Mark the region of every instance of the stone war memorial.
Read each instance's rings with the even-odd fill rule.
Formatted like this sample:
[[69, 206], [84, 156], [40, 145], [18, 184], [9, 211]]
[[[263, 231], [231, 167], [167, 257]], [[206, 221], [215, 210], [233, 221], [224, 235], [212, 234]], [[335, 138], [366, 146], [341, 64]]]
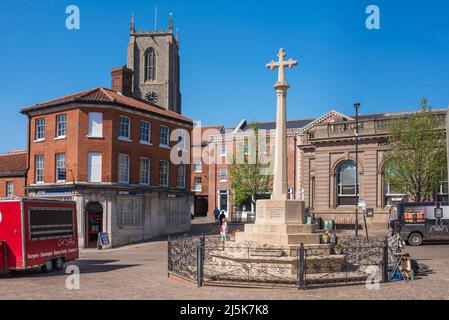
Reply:
[[305, 206], [303, 201], [288, 199], [287, 180], [287, 136], [286, 132], [287, 92], [289, 85], [285, 79], [286, 70], [297, 66], [298, 62], [291, 59], [286, 60], [285, 49], [280, 49], [278, 55], [279, 60], [270, 62], [266, 66], [272, 70], [278, 70], [278, 80], [274, 86], [277, 97], [277, 109], [274, 160], [273, 187], [271, 198], [256, 201], [256, 218], [254, 224], [246, 224], [243, 231], [235, 233], [235, 240], [217, 243], [206, 237], [186, 236], [168, 239], [168, 256], [169, 276], [197, 281], [199, 285], [263, 286], [286, 285], [304, 289], [310, 286], [328, 284], [365, 282], [368, 276], [377, 276], [385, 278], [385, 246], [380, 242], [366, 243], [357, 239], [343, 240], [338, 249], [335, 243], [321, 243], [321, 233], [317, 231], [317, 224], [304, 224]]
[[273, 190], [271, 199], [267, 200], [258, 200], [256, 206], [257, 210], [256, 221], [254, 225], [245, 225], [245, 232], [237, 233], [236, 238], [237, 243], [249, 241], [270, 245], [295, 246], [302, 244], [320, 244], [320, 235], [315, 232], [316, 225], [312, 224], [304, 224], [304, 216], [305, 206], [303, 201], [295, 200], [288, 200], [287, 175], [287, 134], [286, 130], [287, 116], [287, 92], [289, 85], [286, 80], [285, 72], [287, 67], [290, 69], [298, 65], [298, 62], [291, 59], [287, 60], [285, 51], [281, 48], [278, 54], [279, 61], [273, 61], [267, 64], [267, 68], [274, 70], [278, 69], [278, 80], [274, 87], [276, 91], [277, 99], [276, 131], [274, 161], [274, 167]]

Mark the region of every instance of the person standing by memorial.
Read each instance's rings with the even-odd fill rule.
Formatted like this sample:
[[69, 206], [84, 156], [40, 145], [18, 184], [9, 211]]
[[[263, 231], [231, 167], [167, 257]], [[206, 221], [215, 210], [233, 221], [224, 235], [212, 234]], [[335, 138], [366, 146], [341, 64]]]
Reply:
[[226, 218], [223, 218], [221, 221], [220, 233], [221, 239], [220, 243], [223, 244], [224, 244], [227, 239], [228, 228], [228, 224]]
[[220, 215], [219, 218], [220, 226], [222, 225], [224, 220], [226, 217], [224, 210], [223, 210]]

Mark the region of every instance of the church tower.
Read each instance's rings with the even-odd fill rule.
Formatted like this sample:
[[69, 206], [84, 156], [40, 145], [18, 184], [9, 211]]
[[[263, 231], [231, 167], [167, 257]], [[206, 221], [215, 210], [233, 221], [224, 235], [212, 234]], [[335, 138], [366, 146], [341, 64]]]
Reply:
[[133, 18], [131, 22], [130, 33], [130, 39], [127, 52], [127, 67], [133, 71], [133, 97], [145, 100], [164, 108], [181, 114], [180, 72], [179, 57], [179, 48], [178, 35], [175, 36], [173, 30], [173, 19], [171, 14], [169, 30], [142, 31], [136, 32]]

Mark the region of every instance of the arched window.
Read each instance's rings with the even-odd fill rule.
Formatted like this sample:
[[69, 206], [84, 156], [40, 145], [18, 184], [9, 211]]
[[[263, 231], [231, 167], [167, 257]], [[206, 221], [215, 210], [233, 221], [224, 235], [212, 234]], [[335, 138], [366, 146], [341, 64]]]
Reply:
[[145, 81], [151, 81], [155, 80], [156, 76], [156, 53], [154, 49], [150, 48], [146, 51], [145, 56]]
[[354, 161], [346, 161], [339, 166], [337, 170], [337, 201], [338, 205], [356, 205], [356, 189], [355, 185], [356, 181], [356, 166]]

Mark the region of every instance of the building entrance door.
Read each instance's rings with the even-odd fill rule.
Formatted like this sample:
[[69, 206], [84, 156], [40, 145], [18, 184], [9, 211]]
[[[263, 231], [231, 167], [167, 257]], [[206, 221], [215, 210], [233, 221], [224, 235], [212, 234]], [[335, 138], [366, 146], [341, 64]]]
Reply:
[[223, 211], [225, 211], [225, 215], [228, 216], [228, 191], [226, 190], [220, 190], [219, 195], [219, 208], [220, 212]]
[[103, 232], [103, 213], [102, 207], [100, 203], [96, 202], [97, 203], [89, 203], [86, 207], [86, 227], [85, 242], [85, 246], [89, 248], [93, 248], [97, 247], [98, 237], [99, 233]]

